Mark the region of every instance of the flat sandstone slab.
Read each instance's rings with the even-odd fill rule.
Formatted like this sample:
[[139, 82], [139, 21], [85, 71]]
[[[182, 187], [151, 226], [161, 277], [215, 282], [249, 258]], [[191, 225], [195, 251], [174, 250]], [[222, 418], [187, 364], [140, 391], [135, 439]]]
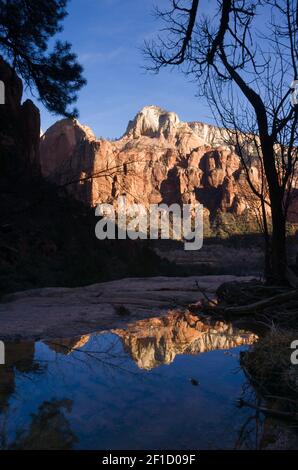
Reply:
[[252, 277], [242, 277], [230, 275], [218, 275], [214, 276], [166, 277], [140, 278], [128, 278], [81, 287], [72, 288], [56, 287], [29, 290], [6, 295], [0, 304], [0, 340], [52, 338], [57, 337], [62, 338], [85, 334], [95, 331], [123, 327], [134, 320], [160, 315], [171, 309], [186, 306], [199, 300], [204, 296], [196, 288], [196, 282], [212, 297], [219, 285], [225, 282], [237, 280], [250, 280]]

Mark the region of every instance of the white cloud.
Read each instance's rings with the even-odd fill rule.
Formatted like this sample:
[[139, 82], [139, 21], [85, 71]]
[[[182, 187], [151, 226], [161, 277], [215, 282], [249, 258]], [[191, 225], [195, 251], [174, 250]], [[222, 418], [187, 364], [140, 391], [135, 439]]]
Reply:
[[110, 51], [104, 52], [100, 51], [96, 52], [88, 52], [79, 54], [79, 60], [83, 65], [86, 64], [91, 65], [99, 63], [103, 63], [108, 62], [124, 54], [124, 48], [120, 47]]

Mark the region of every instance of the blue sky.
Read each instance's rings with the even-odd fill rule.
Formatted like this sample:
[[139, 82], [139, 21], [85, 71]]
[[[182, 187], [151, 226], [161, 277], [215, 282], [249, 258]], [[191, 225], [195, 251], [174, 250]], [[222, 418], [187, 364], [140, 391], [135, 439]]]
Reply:
[[[64, 23], [64, 31], [57, 38], [67, 39], [73, 44], [73, 48], [85, 70], [84, 74], [88, 81], [87, 85], [81, 90], [77, 104], [80, 114], [79, 120], [92, 128], [97, 136], [112, 138], [122, 136], [128, 122], [145, 105], [156, 104], [170, 111], [175, 111], [183, 121], [197, 120], [213, 122], [211, 112], [201, 99], [196, 97], [196, 85], [188, 80], [177, 70], [164, 70], [158, 76], [143, 70], [145, 63], [141, 50], [144, 40], [155, 36], [160, 26], [152, 13], [154, 5], [167, 6], [169, 0], [70, 0], [68, 8], [69, 14]], [[49, 114], [34, 98], [41, 111], [42, 129], [45, 130], [61, 117]]]

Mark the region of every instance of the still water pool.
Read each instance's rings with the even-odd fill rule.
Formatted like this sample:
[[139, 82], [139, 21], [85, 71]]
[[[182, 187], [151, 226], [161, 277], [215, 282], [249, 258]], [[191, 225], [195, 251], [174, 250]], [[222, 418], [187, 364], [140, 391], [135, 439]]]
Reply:
[[6, 365], [0, 368], [0, 448], [105, 449], [213, 449], [254, 448], [258, 446], [262, 424], [251, 409], [237, 407], [236, 402], [240, 396], [253, 394], [239, 365], [239, 353], [256, 340], [254, 334], [237, 330], [230, 325], [222, 322], [211, 323], [187, 313], [171, 313], [160, 318], [154, 318], [128, 323], [127, 328], [101, 332], [70, 339], [12, 343], [6, 347]]

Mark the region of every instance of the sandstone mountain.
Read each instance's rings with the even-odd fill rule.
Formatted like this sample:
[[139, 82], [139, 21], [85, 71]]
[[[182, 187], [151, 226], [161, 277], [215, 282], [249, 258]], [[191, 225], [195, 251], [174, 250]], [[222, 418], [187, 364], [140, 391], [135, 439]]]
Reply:
[[[65, 187], [78, 199], [89, 205], [93, 206], [100, 202], [113, 202], [120, 195], [126, 195], [128, 203], [140, 202], [147, 206], [151, 203], [193, 203], [197, 200], [204, 205], [207, 214], [213, 216], [218, 212], [230, 212], [235, 215], [243, 214], [247, 209], [252, 209], [252, 203], [248, 193], [246, 179], [241, 168], [240, 159], [233, 146], [226, 145], [227, 135], [222, 129], [198, 122], [181, 122], [175, 113], [165, 111], [156, 106], [145, 106], [128, 125], [126, 132], [120, 139], [113, 141], [96, 138], [90, 128], [80, 124], [77, 120], [64, 119], [56, 123], [43, 134], [40, 147], [42, 173], [47, 179]], [[250, 166], [252, 179], [258, 181], [259, 176], [257, 166]]]

